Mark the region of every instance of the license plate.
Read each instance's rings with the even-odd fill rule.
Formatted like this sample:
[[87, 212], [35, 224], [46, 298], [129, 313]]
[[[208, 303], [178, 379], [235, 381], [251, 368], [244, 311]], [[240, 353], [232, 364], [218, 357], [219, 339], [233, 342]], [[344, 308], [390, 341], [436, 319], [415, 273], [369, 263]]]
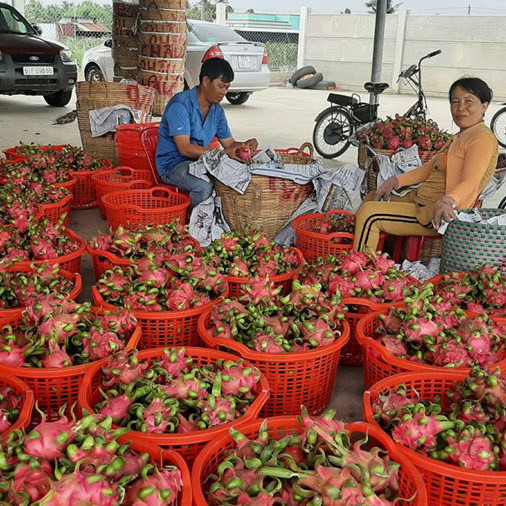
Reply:
[[251, 66], [251, 57], [249, 56], [239, 56], [238, 65], [239, 63], [239, 68], [250, 68]]
[[31, 67], [23, 67], [23, 74], [27, 76], [31, 76], [36, 75], [36, 76], [43, 75], [53, 75], [54, 71], [53, 67], [49, 66], [35, 66]]

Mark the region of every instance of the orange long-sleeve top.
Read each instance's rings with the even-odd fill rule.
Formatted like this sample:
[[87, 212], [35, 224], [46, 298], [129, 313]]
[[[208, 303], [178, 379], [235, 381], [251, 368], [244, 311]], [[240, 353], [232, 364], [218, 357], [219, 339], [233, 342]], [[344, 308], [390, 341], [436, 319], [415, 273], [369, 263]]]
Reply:
[[[456, 200], [456, 207], [460, 209], [472, 206], [479, 195], [493, 177], [497, 163], [498, 151], [498, 143], [493, 133], [482, 122], [474, 126], [466, 129], [455, 136], [444, 146], [440, 152], [446, 152], [445, 158], [446, 166], [446, 194]], [[398, 176], [400, 186], [408, 186], [425, 181], [434, 168], [434, 156], [430, 161], [415, 169]]]

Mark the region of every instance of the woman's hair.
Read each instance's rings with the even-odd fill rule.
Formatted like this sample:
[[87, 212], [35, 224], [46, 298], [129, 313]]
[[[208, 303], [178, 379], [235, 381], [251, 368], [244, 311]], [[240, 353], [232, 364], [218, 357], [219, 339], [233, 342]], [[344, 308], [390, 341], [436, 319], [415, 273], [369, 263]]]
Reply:
[[463, 77], [454, 82], [451, 86], [449, 92], [449, 99], [451, 103], [453, 93], [456, 87], [460, 87], [469, 93], [474, 95], [480, 99], [481, 103], [489, 103], [492, 101], [493, 93], [489, 87], [486, 82], [479, 78], [473, 77]]
[[222, 58], [215, 57], [207, 60], [203, 63], [200, 71], [199, 80], [201, 84], [205, 76], [209, 77], [212, 82], [214, 79], [221, 78], [224, 83], [229, 83], [233, 81], [234, 77], [234, 72], [229, 62]]

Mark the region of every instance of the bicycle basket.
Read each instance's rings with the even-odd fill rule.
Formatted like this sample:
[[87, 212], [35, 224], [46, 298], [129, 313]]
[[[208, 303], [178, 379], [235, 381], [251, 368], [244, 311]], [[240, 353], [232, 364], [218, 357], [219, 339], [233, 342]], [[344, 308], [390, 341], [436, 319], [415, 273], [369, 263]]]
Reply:
[[359, 103], [357, 104], [353, 104], [352, 107], [353, 113], [361, 122], [366, 123], [375, 120], [375, 106], [370, 104], [364, 103]]

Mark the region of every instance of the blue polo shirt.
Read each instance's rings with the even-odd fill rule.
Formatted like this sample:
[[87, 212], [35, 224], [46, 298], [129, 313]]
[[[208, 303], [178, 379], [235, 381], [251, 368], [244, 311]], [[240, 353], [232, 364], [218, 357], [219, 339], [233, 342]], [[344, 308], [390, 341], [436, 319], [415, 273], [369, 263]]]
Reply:
[[197, 87], [176, 94], [167, 105], [160, 124], [156, 156], [156, 164], [158, 172], [162, 174], [170, 170], [182, 161], [191, 159], [180, 154], [173, 138], [176, 135], [190, 135], [190, 143], [207, 147], [215, 136], [219, 139], [226, 139], [232, 137], [223, 109], [219, 104], [211, 104], [205, 122], [197, 98]]

